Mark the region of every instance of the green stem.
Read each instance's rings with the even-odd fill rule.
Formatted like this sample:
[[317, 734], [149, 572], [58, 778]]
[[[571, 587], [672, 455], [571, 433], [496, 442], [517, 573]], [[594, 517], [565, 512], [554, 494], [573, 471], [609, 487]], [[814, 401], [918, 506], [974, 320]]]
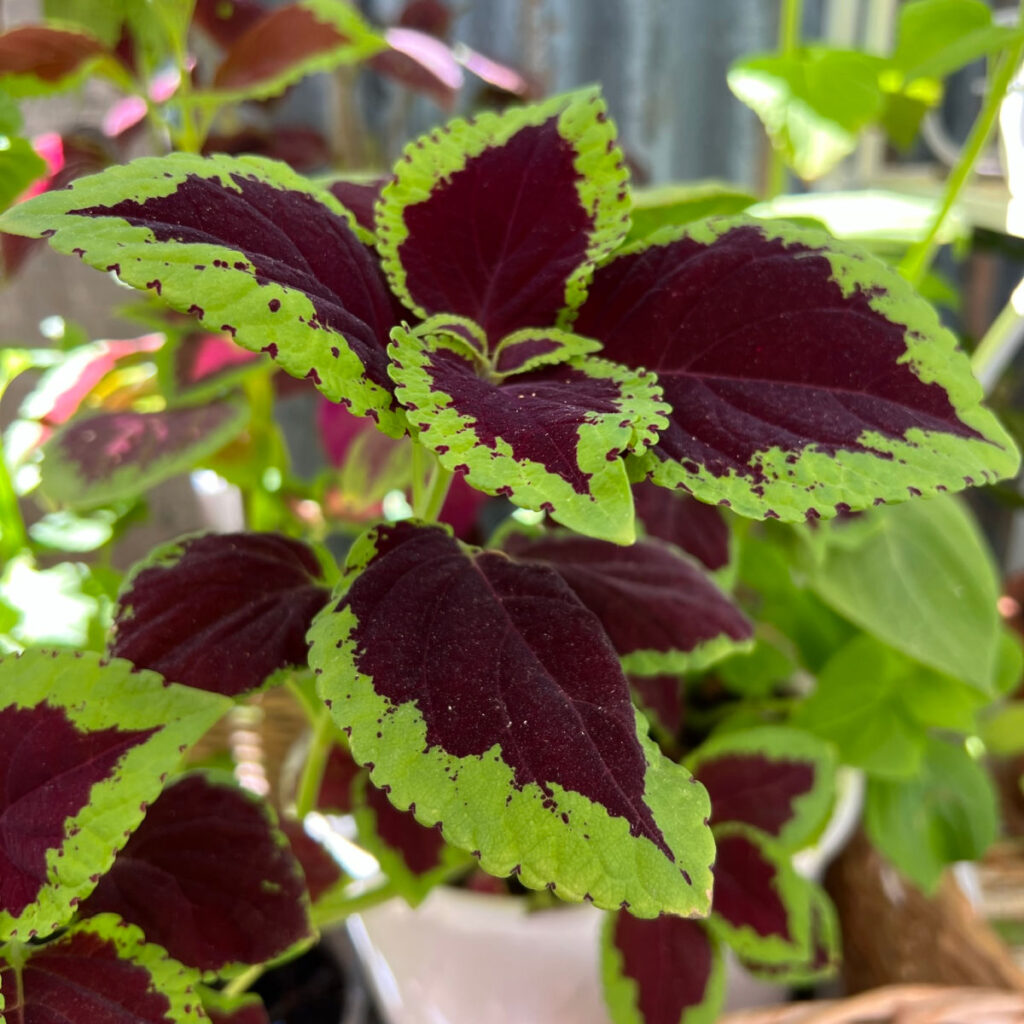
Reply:
[[433, 458], [430, 473], [425, 485], [421, 485], [418, 497], [416, 497], [415, 479], [420, 475], [415, 459], [415, 448], [414, 451], [414, 502], [413, 507], [416, 517], [428, 523], [436, 522], [448, 493], [453, 477], [452, 472], [443, 468], [437, 458]]
[[300, 821], [315, 808], [328, 758], [334, 742], [334, 725], [327, 707], [323, 707], [315, 723], [297, 791], [295, 811], [297, 817]]
[[0, 451], [0, 565], [4, 564], [11, 558], [28, 545], [28, 537], [17, 496], [13, 486], [3, 454]]
[[341, 896], [334, 899], [328, 897], [312, 907], [312, 919], [315, 926], [322, 931], [344, 920], [352, 914], [361, 913], [400, 894], [394, 881], [389, 880], [376, 887], [352, 896]]
[[[970, 177], [979, 156], [987, 143], [996, 123], [1002, 101], [1024, 55], [1024, 41], [1004, 53], [991, 80], [984, 104], [973, 126], [955, 167], [949, 176], [941, 204], [924, 237], [910, 247], [899, 267], [901, 274], [916, 287], [920, 286], [932, 263], [939, 245], [938, 237], [944, 223]], [[1024, 24], [1024, 0], [1021, 0], [1017, 25]]]
[[256, 964], [251, 966], [224, 985], [223, 994], [230, 999], [246, 992], [251, 986], [264, 972], [265, 964]]
[[1024, 281], [1022, 281], [989, 328], [975, 350], [971, 358], [972, 371], [982, 384], [986, 393], [991, 392], [1002, 370], [1012, 359], [1015, 351], [1024, 339]]
[[[802, 20], [803, 0], [782, 0], [779, 28], [778, 49], [781, 56], [790, 58], [796, 55], [800, 45], [800, 32]], [[773, 144], [772, 148], [767, 187], [767, 198], [772, 198], [785, 191], [788, 180], [788, 171], [783, 155]]]

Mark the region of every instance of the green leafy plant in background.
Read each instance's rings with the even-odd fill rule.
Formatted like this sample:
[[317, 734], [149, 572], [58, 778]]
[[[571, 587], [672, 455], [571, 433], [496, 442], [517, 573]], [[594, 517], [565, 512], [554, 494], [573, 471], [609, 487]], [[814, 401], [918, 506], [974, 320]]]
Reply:
[[[221, 108], [277, 91], [312, 70], [398, 50], [344, 4], [305, 0], [274, 13], [165, 3], [53, 9], [84, 26], [51, 86], [107, 74], [142, 96], [167, 63], [179, 71], [176, 90], [144, 101], [155, 129], [182, 151], [116, 165], [11, 207], [0, 223], [13, 237], [39, 239], [147, 294], [136, 313], [154, 333], [93, 343], [67, 330], [67, 353], [5, 352], [6, 378], [51, 363], [5, 438], [2, 623], [9, 654], [0, 664], [0, 764], [6, 783], [0, 865], [13, 881], [0, 897], [0, 1013], [14, 1021], [55, 1000], [73, 1018], [112, 998], [127, 1021], [258, 1020], [263, 1010], [245, 993], [267, 965], [305, 949], [318, 929], [396, 893], [416, 904], [436, 883], [494, 877], [607, 911], [600, 961], [608, 1003], [616, 1021], [714, 1020], [724, 995], [724, 947], [761, 977], [800, 985], [830, 974], [839, 959], [838, 921], [824, 890], [795, 871], [792, 859], [826, 829], [841, 763], [868, 775], [865, 826], [885, 855], [926, 888], [952, 860], [980, 855], [998, 827], [990, 783], [975, 756], [998, 700], [1020, 676], [1020, 657], [996, 614], [997, 581], [975, 524], [951, 492], [1015, 474], [1019, 459], [947, 328], [908, 282], [864, 247], [751, 204], [754, 197], [720, 183], [633, 193], [602, 97], [593, 89], [450, 123], [411, 143], [384, 179], [319, 183], [266, 156], [199, 155]], [[216, 719], [255, 693], [287, 685], [308, 715], [312, 735], [291, 799], [276, 809], [212, 767], [184, 770], [180, 759]], [[47, 550], [108, 552], [154, 482], [199, 465], [240, 486], [248, 530], [186, 537], [156, 549], [122, 581], [104, 562], [42, 567]], [[324, 440], [341, 467], [309, 485], [295, 479], [272, 411], [282, 372], [321, 393]], [[314, 809], [349, 813], [387, 875], [369, 890], [355, 886], [301, 826]], [[58, 593], [70, 565], [79, 625], [63, 633], [36, 633], [20, 595], [26, 570]], [[208, 14], [234, 40], [209, 82], [191, 80], [187, 27]], [[792, 142], [808, 82], [857, 71], [857, 60], [817, 54], [793, 81], [780, 121]], [[905, 15], [901, 62], [940, 78], [952, 58]], [[916, 276], [927, 268], [957, 181], [936, 219], [893, 241]], [[307, 45], [269, 67], [255, 58], [287, 29]], [[921, 95], [922, 72], [893, 85], [896, 56], [875, 78], [906, 99]], [[45, 77], [18, 71], [6, 84], [21, 95], [44, 89]], [[16, 503], [32, 493], [48, 513], [27, 528]], [[979, 26], [986, 51], [1019, 38]], [[321, 542], [342, 533], [348, 550], [340, 565]], [[784, 18], [791, 60], [797, 52], [792, 3]], [[64, 981], [82, 972], [91, 980], [73, 996]], [[0, 40], [23, 54], [36, 35]]]

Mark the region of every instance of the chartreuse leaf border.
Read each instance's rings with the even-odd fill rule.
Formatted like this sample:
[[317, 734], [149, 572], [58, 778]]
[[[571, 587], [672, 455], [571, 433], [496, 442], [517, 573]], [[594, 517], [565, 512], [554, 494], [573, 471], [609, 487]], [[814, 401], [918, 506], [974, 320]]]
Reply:
[[[184, 102], [194, 105], [215, 107], [250, 100], [265, 100], [280, 95], [291, 85], [312, 74], [330, 71], [342, 65], [357, 64], [389, 48], [384, 37], [373, 30], [352, 4], [338, 0], [300, 0], [294, 5], [307, 11], [326, 27], [333, 28], [345, 39], [334, 48], [308, 56], [284, 68], [275, 75], [243, 87], [210, 88], [189, 93]], [[267, 10], [267, 15], [274, 13], [272, 8]]]
[[540, 126], [557, 116], [559, 135], [575, 149], [574, 167], [581, 177], [576, 185], [581, 206], [595, 218], [585, 256], [565, 281], [565, 305], [553, 327], [569, 328], [575, 310], [583, 303], [594, 265], [619, 245], [629, 228], [628, 173], [617, 141], [615, 128], [597, 87], [590, 87], [498, 114], [485, 111], [470, 120], [454, 119], [408, 145], [395, 167], [395, 177], [383, 190], [376, 208], [378, 248], [385, 273], [394, 292], [421, 319], [440, 310], [426, 310], [410, 293], [398, 250], [410, 235], [404, 219], [404, 208], [428, 201], [435, 186], [488, 149], [504, 146], [521, 129]]
[[143, 969], [151, 979], [149, 988], [163, 996], [169, 1003], [165, 1018], [178, 1024], [188, 1024], [206, 1019], [198, 993], [199, 973], [171, 958], [161, 946], [147, 942], [141, 929], [124, 921], [116, 914], [103, 913], [77, 923], [52, 942], [36, 947], [21, 947], [22, 951], [29, 951], [20, 964], [11, 962], [11, 969], [19, 977], [23, 967], [32, 961], [32, 952], [44, 953], [51, 947], [81, 934], [89, 934], [112, 944], [116, 950], [118, 958]]
[[727, 823], [714, 827], [715, 840], [738, 836], [757, 847], [762, 857], [774, 867], [776, 872], [773, 887], [787, 914], [787, 924], [792, 936], [789, 941], [779, 934], [760, 935], [750, 924], [735, 925], [714, 910], [708, 919], [708, 926], [719, 939], [730, 946], [739, 956], [766, 965], [802, 963], [807, 961], [812, 953], [811, 910], [815, 886], [796, 872], [792, 865], [789, 852], [778, 845], [768, 836], [758, 830], [739, 823]]
[[122, 414], [100, 413], [91, 418], [101, 419], [114, 415], [142, 417], [159, 417], [167, 414], [200, 416], [215, 409], [223, 409], [226, 415], [221, 422], [194, 441], [167, 454], [161, 454], [146, 464], [130, 459], [106, 475], [92, 479], [80, 474], [78, 462], [64, 453], [60, 443], [70, 431], [79, 432], [88, 427], [88, 418], [76, 418], [60, 428], [45, 444], [41, 468], [40, 489], [51, 500], [70, 508], [88, 508], [135, 496], [160, 482], [189, 469], [222, 449], [244, 429], [249, 419], [249, 411], [243, 403], [227, 400], [199, 407], [193, 406], [151, 413], [136, 413], [129, 411]]
[[360, 845], [373, 855], [380, 865], [381, 869], [397, 892], [412, 907], [418, 906], [430, 891], [459, 871], [468, 868], [474, 860], [464, 851], [445, 843], [440, 852], [440, 864], [419, 876], [409, 869], [401, 853], [383, 839], [378, 832], [376, 811], [366, 803], [365, 792], [368, 785], [369, 772], [363, 769], [353, 782], [354, 816]]
[[391, 333], [389, 374], [396, 383], [396, 399], [410, 410], [410, 424], [419, 431], [418, 440], [436, 454], [442, 466], [451, 472], [460, 466], [468, 467], [467, 480], [474, 488], [492, 494], [504, 493], [518, 506], [536, 510], [543, 508], [557, 521], [579, 533], [620, 544], [631, 544], [635, 539], [635, 518], [630, 480], [623, 457], [609, 459], [609, 451], [636, 452], [654, 441], [657, 431], [665, 426], [665, 406], [654, 375], [641, 370], [635, 371], [606, 360], [588, 357], [568, 361], [571, 367], [597, 379], [610, 379], [620, 386], [620, 408], [614, 413], [593, 413], [594, 422], [579, 425], [576, 458], [580, 470], [589, 475], [589, 494], [579, 494], [567, 480], [548, 471], [542, 463], [516, 459], [508, 442], [496, 436], [494, 449], [481, 444], [475, 431], [475, 417], [459, 413], [452, 396], [431, 387], [429, 369], [431, 352], [450, 347], [465, 356], [466, 343], [451, 341], [448, 334], [419, 337], [405, 327], [395, 327]]
[[[357, 239], [369, 245], [373, 238], [332, 194], [312, 184], [283, 163], [254, 156], [234, 157], [175, 153], [161, 157], [145, 157], [75, 181], [69, 188], [48, 192], [8, 210], [0, 220], [1, 230], [29, 237], [46, 237], [53, 248], [64, 254], [78, 253], [86, 264], [102, 270], [116, 267], [120, 281], [145, 292], [158, 279], [161, 302], [181, 312], [203, 311], [198, 321], [217, 334], [228, 324], [235, 328], [234, 341], [256, 354], [276, 345], [276, 364], [293, 376], [305, 379], [313, 369], [317, 388], [332, 401], [348, 401], [355, 416], [376, 412], [379, 427], [394, 438], [404, 435], [404, 418], [387, 391], [366, 378], [365, 367], [341, 334], [299, 323], [317, 319], [314, 305], [307, 294], [272, 281], [258, 285], [252, 263], [237, 249], [215, 244], [196, 244], [157, 240], [151, 230], [116, 216], [71, 215], [74, 210], [133, 201], [140, 203], [173, 195], [190, 176], [217, 180], [226, 191], [237, 190], [231, 175], [239, 175], [269, 187], [310, 196], [332, 214], [344, 218]], [[268, 303], [277, 300], [278, 312], [269, 316]], [[340, 349], [337, 358], [331, 352], [332, 346]]]
[[[745, 640], [736, 640], [724, 633], [700, 643], [690, 650], [675, 649], [664, 651], [649, 649], [638, 650], [619, 656], [624, 672], [639, 677], [649, 677], [661, 675], [678, 675], [702, 672], [723, 660], [734, 655], [748, 653], [754, 649], [756, 638], [752, 636]], [[708, 575], [708, 584], [713, 585], [712, 577]]]
[[[699, 917], [710, 912], [714, 851], [711, 831], [704, 823], [711, 813], [707, 793], [685, 769], [664, 757], [648, 735], [643, 713], [636, 711], [637, 738], [646, 760], [644, 801], [678, 861], [671, 860], [649, 838], [632, 836], [628, 822], [580, 794], [549, 783], [547, 795], [536, 782], [516, 787], [512, 768], [504, 762], [498, 743], [481, 756], [457, 757], [427, 743], [425, 720], [413, 700], [397, 706], [375, 692], [372, 680], [356, 669], [356, 618], [351, 608], [335, 611], [350, 582], [376, 555], [372, 530], [357, 540], [350, 551], [346, 574], [329, 604], [316, 618], [307, 636], [311, 644], [310, 663], [318, 677], [318, 691], [339, 727], [347, 733], [354, 760], [370, 768], [370, 780], [380, 788], [387, 786], [390, 801], [401, 810], [413, 809], [417, 820], [428, 827], [440, 824], [444, 840], [475, 855], [484, 871], [500, 878], [514, 874], [530, 889], [550, 889], [565, 901], [589, 901], [605, 909], [628, 908], [636, 917], [654, 917], [663, 912]], [[552, 799], [574, 824], [569, 826], [543, 806]]]
[[[600, 974], [603, 992], [611, 1020], [616, 1024], [647, 1024], [638, 1007], [639, 989], [638, 982], [624, 972], [624, 960], [614, 941], [617, 913], [607, 913], [600, 934]], [[713, 1024], [717, 1021], [725, 998], [726, 979], [726, 966], [720, 945], [713, 935], [705, 928], [707, 939], [712, 951], [712, 968], [706, 984], [704, 998], [701, 1003], [688, 1007], [677, 1024]]]
[[129, 731], [159, 730], [122, 756], [115, 775], [92, 785], [88, 802], [76, 816], [64, 822], [64, 844], [46, 851], [47, 878], [36, 901], [16, 917], [0, 909], [0, 939], [47, 935], [68, 921], [75, 906], [91, 892], [98, 878], [110, 868], [116, 854], [145, 815], [145, 807], [160, 795], [166, 775], [177, 768], [184, 750], [191, 746], [233, 705], [229, 699], [176, 685], [165, 685], [159, 674], [138, 670], [122, 659], [105, 660], [93, 652], [57, 652], [31, 650], [0, 659], [0, 709], [11, 707], [29, 709], [44, 703], [63, 710], [72, 724], [87, 732], [113, 728]]
[[862, 290], [873, 309], [886, 319], [905, 328], [906, 351], [899, 361], [908, 364], [920, 381], [942, 386], [959, 421], [982, 436], [977, 439], [911, 427], [902, 442], [874, 431], [863, 431], [857, 443], [878, 452], [842, 450], [835, 456], [810, 444], [798, 453], [776, 447], [759, 452], [755, 461], [763, 494], [753, 493], [751, 476], [733, 471], [717, 476], [701, 465], [694, 472], [677, 463], [660, 460], [652, 448], [643, 457], [642, 467], [658, 485], [683, 488], [701, 500], [715, 504], [726, 504], [739, 515], [761, 519], [770, 514], [785, 521], [804, 521], [811, 506], [825, 519], [835, 516], [837, 504], [863, 509], [883, 501], [902, 501], [914, 494], [928, 496], [1014, 476], [1020, 467], [1020, 452], [995, 416], [980, 404], [983, 393], [952, 333], [942, 325], [935, 310], [897, 272], [864, 251], [834, 239], [817, 230], [779, 221], [765, 221], [739, 215], [706, 220], [680, 228], [669, 228], [616, 252], [615, 259], [688, 238], [707, 246], [737, 227], [754, 226], [765, 239], [808, 246], [831, 264], [832, 278], [846, 296]]
[[745, 730], [721, 732], [713, 736], [699, 747], [686, 761], [688, 769], [698, 775], [701, 764], [731, 755], [760, 757], [770, 761], [804, 761], [813, 764], [813, 787], [792, 801], [793, 815], [773, 838], [778, 847], [787, 851], [798, 851], [811, 843], [822, 833], [834, 804], [836, 795], [835, 775], [837, 767], [837, 755], [834, 746], [803, 730], [784, 726], [765, 726]]
[[[816, 932], [812, 923], [812, 947], [806, 960], [783, 964], [763, 964], [750, 959], [741, 960], [744, 968], [755, 977], [777, 985], [804, 986], [831, 977], [839, 964], [841, 952], [841, 930], [835, 907], [827, 893], [815, 883], [808, 882], [810, 894], [811, 920], [817, 922], [821, 930]], [[820, 949], [825, 951], [825, 963], [816, 968], [813, 963]]]

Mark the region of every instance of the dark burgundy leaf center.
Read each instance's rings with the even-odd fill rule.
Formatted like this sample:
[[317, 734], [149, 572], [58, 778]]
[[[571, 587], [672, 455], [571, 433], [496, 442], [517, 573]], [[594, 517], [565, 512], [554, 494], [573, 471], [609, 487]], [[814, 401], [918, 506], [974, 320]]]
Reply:
[[417, 822], [411, 811], [401, 811], [392, 805], [383, 791], [371, 785], [366, 786], [366, 803], [374, 812], [377, 834], [384, 844], [397, 852], [411, 873], [420, 876], [439, 866], [441, 862], [444, 841], [438, 829], [427, 828]]
[[712, 806], [712, 825], [732, 821], [746, 823], [776, 837], [793, 817], [795, 800], [813, 789], [815, 778], [814, 765], [809, 762], [746, 754], [718, 756], [699, 765], [694, 774], [708, 790]]
[[107, 479], [120, 469], [129, 468], [140, 470], [182, 452], [199, 443], [226, 423], [235, 413], [234, 406], [221, 403], [149, 413], [131, 412], [101, 413], [71, 424], [63, 433], [58, 442], [65, 459], [75, 466], [81, 478], [90, 483]]
[[713, 902], [713, 910], [735, 927], [749, 926], [761, 937], [776, 935], [790, 939], [789, 918], [786, 908], [775, 886], [778, 869], [751, 840], [741, 835], [716, 836], [717, 853], [714, 868], [715, 880]]
[[[10, 969], [0, 970], [0, 982], [6, 998], [6, 1012], [14, 1019], [41, 1024], [76, 1022], [96, 1024], [173, 1024], [170, 1001], [155, 986], [147, 969], [120, 957], [114, 942], [81, 931], [33, 953], [23, 970], [21, 990]], [[20, 990], [23, 999], [16, 999]]]
[[658, 446], [663, 457], [695, 469], [699, 462], [717, 476], [733, 471], [762, 480], [754, 456], [775, 447], [798, 454], [809, 445], [832, 454], [839, 450], [874, 451], [859, 440], [865, 431], [900, 440], [913, 428], [977, 437], [977, 433], [959, 420], [942, 386], [920, 380], [906, 361], [906, 328], [872, 308], [870, 292], [859, 287], [845, 296], [824, 253], [806, 245], [765, 238], [757, 227], [739, 226], [708, 245], [687, 238], [616, 259], [598, 270], [574, 330], [605, 342], [604, 355], [632, 367], [643, 366], [656, 372], [674, 412]]
[[679, 1024], [687, 1009], [700, 1005], [703, 1001], [714, 964], [714, 950], [702, 924], [679, 917], [665, 915], [653, 920], [640, 920], [624, 912], [617, 915], [612, 941], [621, 954], [623, 974], [637, 982], [637, 1004], [643, 1024]]
[[8, 707], [0, 710], [0, 908], [17, 917], [36, 899], [47, 875], [46, 853], [64, 845], [66, 822], [77, 815], [88, 803], [92, 786], [113, 776], [120, 760], [131, 748], [145, 742], [156, 730], [129, 731], [112, 728], [83, 733], [72, 723], [63, 709], [44, 703], [32, 708]]
[[[392, 385], [386, 371], [389, 330], [402, 320], [402, 312], [387, 286], [374, 253], [357, 238], [344, 218], [331, 212], [313, 197], [302, 192], [275, 187], [248, 176], [232, 174], [228, 183], [190, 173], [171, 194], [142, 201], [123, 200], [110, 206], [96, 206], [69, 211], [80, 216], [121, 217], [134, 226], [147, 227], [158, 241], [224, 246], [252, 265], [257, 284], [275, 283], [307, 294], [315, 310], [307, 325], [343, 335], [364, 364], [372, 382], [391, 391]], [[207, 272], [216, 273], [216, 260]]]
[[646, 762], [638, 741], [628, 686], [600, 624], [554, 571], [539, 565], [520, 565], [493, 551], [469, 556], [443, 530], [399, 524], [379, 528], [376, 557], [354, 582], [339, 608], [349, 606], [357, 619], [354, 634], [358, 670], [372, 679], [375, 691], [396, 705], [415, 702], [426, 723], [427, 743], [457, 758], [481, 757], [497, 745], [519, 788], [534, 782], [549, 796], [550, 811], [560, 811], [550, 793], [552, 783], [581, 794], [628, 821], [633, 834], [646, 836], [668, 853], [665, 841], [643, 799]]
[[499, 438], [511, 448], [512, 458], [518, 462], [529, 461], [543, 465], [548, 472], [562, 478], [579, 494], [588, 494], [590, 474], [580, 470], [577, 457], [580, 426], [598, 421], [599, 415], [618, 412], [621, 401], [620, 387], [614, 380], [592, 377], [582, 370], [563, 365], [525, 373], [498, 384], [481, 378], [468, 360], [448, 349], [436, 349], [430, 353], [428, 371], [432, 388], [450, 396], [458, 414], [472, 419], [471, 428], [479, 444], [497, 451]]
[[483, 327], [492, 346], [519, 327], [551, 327], [565, 302], [566, 279], [584, 261], [595, 217], [583, 207], [576, 188], [581, 176], [574, 164], [576, 153], [573, 145], [559, 134], [557, 117], [541, 125], [519, 129], [505, 144], [489, 147], [435, 185], [428, 199], [404, 208], [403, 215], [409, 236], [398, 248], [410, 295], [431, 314], [447, 312], [470, 317]]

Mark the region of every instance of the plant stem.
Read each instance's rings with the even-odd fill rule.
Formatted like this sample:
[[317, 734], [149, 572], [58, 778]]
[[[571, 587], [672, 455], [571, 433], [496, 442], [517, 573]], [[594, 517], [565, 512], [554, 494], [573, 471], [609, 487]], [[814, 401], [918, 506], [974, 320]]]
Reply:
[[224, 985], [223, 994], [229, 998], [238, 996], [246, 992], [251, 986], [264, 972], [265, 964], [256, 964], [251, 966]]
[[374, 888], [349, 897], [341, 896], [334, 899], [327, 898], [312, 908], [312, 919], [315, 926], [322, 931], [342, 921], [350, 915], [365, 911], [399, 894], [399, 890], [393, 881], [389, 880]]
[[[997, 120], [1001, 104], [1009, 85], [1020, 66], [1024, 50], [1023, 41], [1005, 52], [996, 67], [982, 109], [974, 123], [956, 165], [948, 178], [942, 202], [924, 237], [910, 247], [899, 267], [900, 272], [914, 287], [919, 287], [934, 259], [938, 246], [938, 236], [945, 221], [970, 177], [979, 156], [988, 141]], [[1021, 0], [1018, 26], [1024, 24], [1024, 0]]]
[[413, 507], [416, 517], [428, 523], [436, 522], [448, 493], [453, 477], [453, 473], [443, 468], [438, 460], [434, 456], [426, 485], [420, 485], [418, 497], [415, 482], [420, 475], [416, 461], [416, 455], [414, 450], [414, 500]]
[[309, 747], [299, 782], [296, 798], [295, 814], [300, 821], [315, 808], [326, 765], [334, 740], [334, 725], [329, 711], [323, 706], [314, 725]]
[[[801, 30], [803, 0], [782, 0], [779, 28], [778, 49], [782, 57], [794, 57], [799, 47]], [[771, 151], [771, 158], [767, 186], [767, 198], [772, 198], [782, 193], [787, 185], [787, 167], [781, 151], [773, 145]]]
[[1024, 280], [1017, 287], [980, 342], [971, 357], [972, 370], [987, 394], [991, 392], [1003, 369], [1009, 364], [1024, 338]]
[[0, 451], [0, 565], [4, 564], [11, 558], [28, 545], [28, 536], [18, 501], [2, 451]]

